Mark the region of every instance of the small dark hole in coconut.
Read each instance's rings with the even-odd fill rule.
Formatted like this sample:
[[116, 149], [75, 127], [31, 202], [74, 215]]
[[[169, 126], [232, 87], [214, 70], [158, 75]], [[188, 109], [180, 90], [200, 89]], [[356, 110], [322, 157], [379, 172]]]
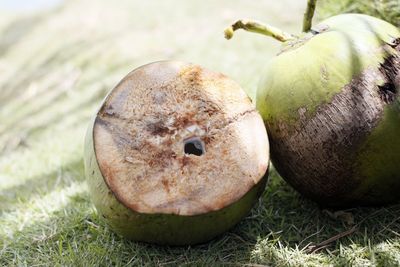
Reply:
[[314, 35], [320, 34], [322, 32], [315, 30], [311, 29], [310, 32]]
[[397, 89], [394, 83], [390, 82], [386, 83], [381, 86], [379, 86], [379, 93], [381, 98], [385, 103], [389, 103], [393, 102], [396, 98], [397, 93]]
[[203, 143], [199, 138], [192, 138], [190, 139], [185, 141], [184, 146], [184, 150], [185, 154], [190, 154], [194, 155], [199, 156], [203, 155], [205, 151]]
[[396, 38], [392, 40], [388, 43], [391, 47], [396, 48], [400, 43], [400, 38]]

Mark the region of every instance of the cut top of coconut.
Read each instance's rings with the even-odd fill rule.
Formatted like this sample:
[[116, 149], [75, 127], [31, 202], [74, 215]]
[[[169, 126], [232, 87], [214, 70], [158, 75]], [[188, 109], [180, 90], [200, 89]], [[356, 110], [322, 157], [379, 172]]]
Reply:
[[106, 98], [96, 117], [93, 130], [93, 139], [96, 157], [101, 172], [106, 183], [117, 199], [131, 210], [142, 213], [156, 213], [186, 215], [196, 215], [222, 209], [238, 200], [260, 181], [268, 168], [269, 156], [268, 140], [263, 121], [246, 94], [239, 85], [222, 74], [211, 72], [196, 65], [173, 61], [163, 61], [149, 64], [132, 71], [116, 86]]

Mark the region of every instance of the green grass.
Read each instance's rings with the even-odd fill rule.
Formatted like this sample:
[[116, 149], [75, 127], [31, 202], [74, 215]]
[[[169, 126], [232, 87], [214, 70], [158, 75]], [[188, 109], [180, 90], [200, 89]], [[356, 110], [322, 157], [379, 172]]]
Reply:
[[[191, 247], [163, 247], [128, 241], [112, 233], [100, 219], [90, 201], [84, 176], [82, 158], [84, 134], [88, 123], [105, 94], [129, 71], [142, 64], [161, 59], [177, 59], [195, 62], [233, 77], [253, 96], [261, 68], [278, 50], [279, 44], [265, 37], [239, 32], [231, 42], [223, 40], [222, 29], [236, 18], [250, 17], [269, 22], [294, 33], [300, 31], [304, 2], [292, 0], [251, 2], [243, 0], [233, 1], [180, 1], [176, 0], [156, 1], [137, 1], [71, 1], [53, 10], [35, 14], [15, 14], [0, 12], [0, 265], [43, 266], [139, 265], [160, 266], [168, 265], [211, 266], [219, 265], [336, 266], [400, 266], [400, 206], [352, 209], [337, 213], [321, 209], [295, 192], [272, 170], [267, 190], [251, 213], [229, 232], [208, 243]], [[332, 243], [317, 252], [310, 253], [308, 246], [322, 242], [353, 227], [358, 228], [355, 232]]]
[[400, 1], [396, 0], [335, 0], [326, 0], [324, 1], [320, 1], [322, 6], [321, 11], [322, 16], [325, 17], [334, 15], [342, 13], [361, 13], [366, 14], [380, 18], [389, 22], [397, 26], [400, 26]]

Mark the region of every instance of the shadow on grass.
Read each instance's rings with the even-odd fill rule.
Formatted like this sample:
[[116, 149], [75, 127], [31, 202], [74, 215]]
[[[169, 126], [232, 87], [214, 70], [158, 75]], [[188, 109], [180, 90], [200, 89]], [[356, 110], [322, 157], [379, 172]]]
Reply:
[[[18, 77], [18, 79], [10, 79], [1, 86], [3, 88], [3, 92], [0, 98], [0, 103], [6, 104], [14, 101], [18, 101], [22, 104], [28, 104], [36, 99], [40, 99], [47, 96], [45, 94], [51, 94], [55, 90], [61, 91], [47, 102], [54, 102], [59, 96], [61, 94], [65, 93], [65, 90], [61, 90], [57, 87], [66, 80], [65, 74], [48, 86], [42, 86], [39, 91], [23, 101], [21, 101], [21, 95], [31, 83], [39, 80], [45, 77], [49, 77], [59, 75], [58, 69], [63, 68], [65, 63], [71, 60], [87, 49], [89, 49], [91, 44], [82, 40], [69, 41], [67, 40], [65, 44], [60, 47], [55, 51], [51, 52], [46, 51], [47, 55], [45, 59], [41, 62], [37, 64], [33, 70], [22, 72], [18, 68], [10, 77]], [[38, 111], [42, 110], [44, 106], [38, 106], [36, 110], [29, 115], [33, 115]], [[32, 60], [32, 58], [27, 57], [25, 60], [27, 66]], [[47, 48], [43, 47], [43, 51]]]
[[[68, 205], [50, 215], [48, 220], [37, 222], [15, 234], [12, 240], [7, 240], [5, 248], [0, 253], [3, 263], [20, 263], [17, 259], [23, 259], [29, 264], [40, 264], [105, 265], [178, 265], [178, 264], [211, 266], [217, 264], [259, 263], [264, 264], [284, 264], [287, 260], [282, 251], [294, 252], [306, 256], [305, 249], [309, 243], [318, 243], [350, 228], [345, 221], [333, 218], [314, 204], [304, 199], [296, 193], [278, 177], [276, 173], [272, 171], [272, 179], [266, 192], [258, 205], [252, 210], [251, 214], [230, 231], [210, 242], [190, 247], [164, 247], [124, 240], [111, 232], [99, 217], [93, 208], [86, 192], [71, 196]], [[351, 262], [350, 256], [342, 255], [339, 248], [348, 248], [355, 245], [370, 248], [381, 243], [399, 240], [400, 225], [397, 221], [400, 217], [400, 205], [386, 208], [364, 208], [348, 210], [353, 214], [358, 231], [331, 244], [332, 245], [318, 253], [329, 260], [333, 256], [337, 256], [335, 264]], [[376, 255], [375, 262], [393, 262], [393, 255], [382, 252]], [[80, 171], [76, 176], [83, 177], [82, 167], [76, 162], [67, 167], [72, 168], [77, 167]], [[39, 180], [36, 187], [47, 188], [47, 181]], [[20, 187], [27, 192], [29, 187]], [[13, 189], [19, 192], [19, 187]]]
[[[66, 108], [62, 112], [49, 114], [45, 120], [34, 120], [32, 117], [35, 112], [27, 115], [19, 121], [18, 120], [6, 127], [0, 130], [0, 140], [4, 140], [4, 145], [0, 147], [0, 156], [1, 156], [15, 149], [20, 145], [25, 144], [25, 140], [31, 135], [35, 133], [55, 125], [62, 125], [66, 127], [65, 119], [70, 118], [74, 118], [69, 124], [71, 127], [83, 122], [88, 123], [91, 114], [83, 116], [80, 116], [81, 110], [89, 106], [103, 98], [106, 90], [104, 88], [97, 90], [87, 98], [83, 98]], [[36, 111], [39, 112], [46, 112], [46, 108]], [[48, 103], [48, 105], [57, 105], [57, 103]], [[30, 124], [28, 128], [23, 123]], [[20, 129], [17, 128], [19, 125]]]
[[71, 177], [72, 173], [76, 172], [83, 169], [83, 160], [80, 158], [61, 166], [50, 172], [38, 175], [27, 179], [24, 183], [0, 190], [0, 215], [5, 212], [12, 210], [13, 206], [19, 202], [27, 202], [33, 197], [43, 195], [50, 192], [59, 187], [65, 187], [69, 185], [74, 181], [82, 181], [84, 178], [83, 174], [73, 176], [73, 180]]
[[[33, 118], [37, 115], [47, 112], [47, 108], [56, 106], [63, 101], [66, 96], [67, 92], [56, 87], [57, 85], [51, 90], [43, 90], [37, 95], [24, 101], [26, 106], [27, 104], [35, 107], [29, 110], [28, 110], [23, 114], [19, 116], [14, 116], [13, 121], [11, 121], [0, 129], [0, 136], [16, 128], [25, 128], [22, 132], [25, 137], [34, 132], [53, 124], [62, 122], [62, 119], [66, 117], [76, 116], [82, 108], [99, 101], [103, 98], [113, 85], [107, 86], [100, 84], [96, 90], [89, 96], [81, 99], [72, 105], [60, 114], [54, 113], [47, 116], [46, 120], [36, 121]], [[114, 70], [121, 68], [126, 65], [125, 62], [119, 62], [112, 65], [113, 69], [110, 69], [89, 80], [82, 83], [79, 86], [87, 89], [92, 84], [98, 82], [97, 79], [103, 75], [109, 75]], [[35, 104], [35, 100], [43, 97], [48, 98], [43, 103]], [[12, 96], [18, 98], [17, 90], [15, 91]], [[28, 128], [23, 124], [31, 124], [30, 128]], [[24, 106], [23, 102], [19, 105]], [[0, 155], [1, 153], [1, 145], [0, 147]], [[53, 93], [55, 89], [57, 92]]]
[[[80, 56], [80, 54], [93, 46], [90, 42], [83, 40], [69, 40], [67, 39], [63, 45], [53, 52], [46, 51], [46, 47], [42, 48], [47, 55], [40, 63], [36, 62], [35, 58], [26, 57], [23, 66], [25, 65], [29, 66], [32, 61], [37, 65], [34, 68], [24, 72], [17, 68], [14, 73], [10, 76], [16, 79], [10, 79], [2, 85], [4, 91], [0, 97], [0, 103], [9, 103], [13, 101], [19, 101], [21, 92], [25, 91], [28, 84], [29, 85], [33, 82], [48, 76], [54, 75], [54, 73], [58, 74], [58, 69], [63, 68], [65, 63], [72, 61], [75, 57]], [[42, 87], [42, 89], [30, 98], [28, 98], [23, 102], [29, 103], [33, 98], [40, 98], [44, 96], [44, 94], [51, 92], [48, 87]], [[62, 83], [64, 78], [63, 76], [61, 79], [53, 82]], [[57, 87], [57, 84], [52, 84], [51, 87]]]
[[[77, 37], [77, 40], [70, 39], [66, 39], [63, 45], [59, 46], [56, 51], [50, 52], [46, 51], [46, 47], [43, 47], [44, 53], [48, 53], [46, 57], [32, 69], [32, 68], [28, 71], [22, 72], [19, 68], [9, 77], [19, 77], [14, 79], [10, 79], [0, 86], [3, 92], [0, 96], [0, 103], [6, 104], [15, 101], [20, 101], [20, 95], [32, 81], [36, 81], [41, 79], [54, 73], [59, 74], [57, 70], [64, 67], [64, 65], [75, 60], [79, 57], [81, 61], [75, 67], [76, 69], [83, 70], [87, 69], [88, 67], [93, 68], [90, 64], [96, 61], [96, 58], [89, 53], [97, 47], [106, 47], [109, 42], [120, 35], [121, 35], [125, 32], [119, 32], [108, 35], [89, 39], [81, 39], [81, 37]], [[80, 85], [81, 87], [96, 82], [94, 79], [100, 79], [114, 70], [120, 68], [125, 67], [129, 62], [124, 61], [120, 62], [114, 62], [110, 63], [109, 69], [90, 80]], [[48, 87], [44, 87], [35, 94], [30, 97], [25, 99], [21, 104], [30, 103], [34, 98], [39, 99], [43, 97], [51, 91]], [[22, 66], [26, 65], [29, 66], [33, 58], [25, 57], [25, 64], [21, 64]], [[64, 74], [61, 79], [53, 82], [62, 83], [64, 78]], [[52, 84], [51, 87], [57, 87], [57, 84]]]

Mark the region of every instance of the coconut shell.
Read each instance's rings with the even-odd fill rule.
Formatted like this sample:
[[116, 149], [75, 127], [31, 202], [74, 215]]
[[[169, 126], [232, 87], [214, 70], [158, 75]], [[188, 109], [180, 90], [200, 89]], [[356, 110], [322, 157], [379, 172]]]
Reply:
[[93, 201], [100, 214], [116, 232], [131, 239], [153, 243], [177, 245], [192, 244], [206, 241], [227, 230], [247, 214], [265, 187], [269, 158], [268, 138], [261, 118], [248, 97], [236, 83], [222, 74], [212, 72], [196, 65], [173, 61], [164, 61], [145, 65], [131, 72], [106, 97], [88, 130], [85, 149], [86, 172]]
[[400, 31], [390, 23], [365, 15], [345, 14], [330, 18], [313, 27], [312, 31], [299, 40], [287, 43], [281, 53], [269, 63], [259, 85], [257, 96], [257, 107], [262, 115], [270, 137], [272, 162], [282, 177], [301, 193], [325, 206], [344, 207], [363, 205], [378, 205], [399, 201], [400, 179], [400, 107], [399, 103], [400, 73]]

